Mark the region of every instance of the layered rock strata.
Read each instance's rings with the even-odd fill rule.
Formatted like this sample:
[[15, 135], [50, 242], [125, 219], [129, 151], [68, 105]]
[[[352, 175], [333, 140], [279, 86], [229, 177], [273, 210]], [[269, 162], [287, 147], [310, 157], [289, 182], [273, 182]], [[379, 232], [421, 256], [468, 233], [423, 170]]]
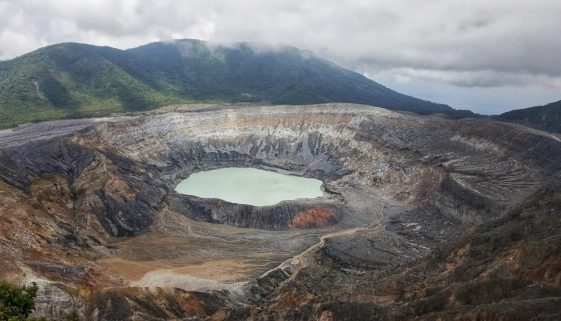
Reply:
[[[164, 111], [101, 120], [53, 122], [27, 126], [20, 135], [13, 131], [0, 133], [0, 255], [3, 263], [0, 276], [9, 280], [42, 283], [37, 312], [56, 317], [75, 309], [87, 320], [164, 320], [168, 319], [257, 320], [406, 320], [413, 319], [510, 320], [519, 313], [543, 311], [541, 320], [552, 320], [559, 315], [561, 269], [559, 263], [559, 182], [561, 165], [561, 143], [556, 136], [512, 125], [482, 120], [450, 120], [437, 117], [404, 114], [367, 106], [335, 104], [307, 106], [217, 106], [201, 109], [168, 108]], [[180, 195], [174, 191], [175, 185], [193, 172], [231, 166], [255, 167], [322, 179], [329, 196], [322, 200], [288, 201], [269, 207], [254, 207]], [[40, 134], [48, 127], [48, 138]]]

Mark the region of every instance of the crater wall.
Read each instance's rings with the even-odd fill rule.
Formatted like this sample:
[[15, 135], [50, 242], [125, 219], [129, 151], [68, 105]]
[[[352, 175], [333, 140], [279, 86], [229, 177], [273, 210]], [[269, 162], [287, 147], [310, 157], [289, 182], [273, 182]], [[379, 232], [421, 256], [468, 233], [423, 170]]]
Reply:
[[[277, 291], [280, 285], [295, 280], [313, 280], [304, 273], [314, 259], [360, 277], [363, 269], [376, 269], [376, 278], [398, 266], [427, 256], [439, 244], [472, 227], [499, 220], [560, 175], [561, 143], [555, 136], [513, 125], [481, 120], [450, 120], [437, 117], [403, 114], [374, 107], [342, 104], [307, 106], [221, 106], [205, 110], [183, 110], [155, 112], [61, 128], [50, 128], [48, 137], [43, 137], [29, 125], [20, 139], [10, 135], [9, 144], [0, 145], [0, 214], [4, 223], [0, 226], [0, 245], [2, 259], [9, 262], [0, 275], [13, 280], [31, 280], [29, 276], [70, 287], [69, 293], [82, 302], [86, 312], [91, 301], [77, 290], [122, 287], [148, 282], [102, 271], [95, 265], [110, 257], [115, 262], [136, 262], [141, 277], [149, 274], [155, 261], [168, 260], [167, 267], [182, 261], [182, 267], [208, 260], [244, 266], [243, 281], [252, 282], [236, 299], [260, 302]], [[231, 166], [255, 167], [322, 179], [330, 197], [320, 201], [287, 201], [271, 207], [254, 207], [180, 195], [174, 191], [175, 185], [193, 172]], [[162, 247], [157, 241], [167, 233], [181, 238], [170, 241], [178, 248], [189, 242], [196, 245], [160, 258], [148, 250]], [[236, 305], [232, 298], [212, 297], [217, 302]], [[126, 304], [128, 317], [133, 306]]]

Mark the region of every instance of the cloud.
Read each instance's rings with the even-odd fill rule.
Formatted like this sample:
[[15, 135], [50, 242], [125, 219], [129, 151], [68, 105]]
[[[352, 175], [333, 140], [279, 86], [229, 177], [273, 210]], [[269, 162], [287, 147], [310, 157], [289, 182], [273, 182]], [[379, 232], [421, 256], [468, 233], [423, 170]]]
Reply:
[[72, 41], [127, 48], [154, 41], [178, 38], [197, 38], [219, 43], [247, 41], [272, 45], [291, 45], [309, 50], [349, 68], [365, 73], [375, 80], [391, 77], [402, 84], [428, 80], [459, 87], [474, 88], [518, 87], [531, 86], [556, 89], [561, 97], [561, 65], [557, 62], [561, 54], [561, 43], [558, 39], [558, 32], [561, 28], [561, 2], [557, 0], [474, 0], [470, 1], [450, 0], [351, 0], [347, 1], [325, 0], [244, 0], [230, 1], [208, 0], [203, 1], [145, 0], [0, 0], [0, 59], [8, 59], [45, 45], [59, 42]]
[[561, 78], [551, 75], [540, 73], [519, 73], [515, 71], [499, 71], [490, 69], [482, 70], [445, 70], [418, 68], [392, 68], [377, 72], [379, 76], [383, 75], [388, 77], [392, 74], [396, 82], [407, 82], [412, 78], [424, 80], [436, 81], [463, 87], [497, 87], [505, 85], [524, 86], [530, 84], [540, 84], [544, 87], [549, 88], [561, 88]]

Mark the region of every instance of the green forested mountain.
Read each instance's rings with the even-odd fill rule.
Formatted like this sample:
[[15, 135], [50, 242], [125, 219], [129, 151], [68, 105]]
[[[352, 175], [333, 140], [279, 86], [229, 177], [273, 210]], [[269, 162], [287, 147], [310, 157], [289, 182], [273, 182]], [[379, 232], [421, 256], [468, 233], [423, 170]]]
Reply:
[[557, 101], [543, 106], [538, 106], [529, 108], [513, 110], [502, 114], [497, 117], [499, 120], [518, 123], [539, 129], [554, 132], [561, 133], [561, 101]]
[[73, 43], [66, 43], [49, 46], [8, 61], [0, 61], [0, 127], [9, 127], [25, 122], [70, 117], [97, 116], [113, 112], [138, 111], [174, 103], [203, 102], [269, 102], [275, 104], [301, 104], [331, 102], [345, 102], [366, 104], [421, 113], [444, 113], [454, 117], [471, 116], [469, 112], [457, 111], [446, 105], [437, 104], [401, 94], [385, 87], [357, 73], [347, 70], [307, 52], [291, 47], [271, 49], [256, 49], [255, 45], [243, 44], [232, 46], [212, 46], [200, 40], [179, 40], [171, 42], [158, 42], [127, 50]]

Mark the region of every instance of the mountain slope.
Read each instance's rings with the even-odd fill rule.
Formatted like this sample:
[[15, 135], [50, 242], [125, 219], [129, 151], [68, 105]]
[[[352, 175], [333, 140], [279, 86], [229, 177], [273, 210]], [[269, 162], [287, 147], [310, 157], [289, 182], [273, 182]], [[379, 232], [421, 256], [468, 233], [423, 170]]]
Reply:
[[518, 123], [539, 129], [554, 132], [561, 133], [561, 100], [543, 106], [539, 106], [528, 108], [515, 110], [504, 113], [498, 116], [497, 119], [504, 121]]
[[431, 113], [445, 113], [455, 117], [469, 116], [446, 105], [437, 104], [401, 94], [385, 87], [357, 73], [347, 70], [307, 52], [290, 47], [275, 49], [265, 49], [247, 44], [240, 44], [230, 47], [210, 45], [200, 40], [180, 40], [171, 42], [158, 42], [127, 50], [73, 43], [67, 43], [49, 46], [8, 61], [0, 62], [0, 127], [7, 127], [31, 121], [69, 117], [94, 116], [113, 112], [136, 111], [176, 103], [217, 101], [224, 102], [239, 102], [266, 101], [276, 104], [305, 104], [331, 102], [359, 103], [426, 114]]

